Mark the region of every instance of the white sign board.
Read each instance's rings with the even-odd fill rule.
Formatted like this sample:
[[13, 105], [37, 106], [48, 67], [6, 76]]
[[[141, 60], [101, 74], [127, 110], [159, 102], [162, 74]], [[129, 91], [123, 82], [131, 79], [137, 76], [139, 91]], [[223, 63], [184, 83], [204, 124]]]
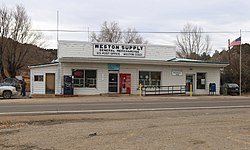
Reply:
[[173, 69], [172, 72], [172, 76], [182, 76], [183, 75], [182, 70]]
[[201, 79], [201, 84], [204, 85], [205, 85], [205, 79]]
[[144, 45], [140, 45], [134, 44], [136, 45], [125, 44], [127, 45], [119, 44], [106, 44], [94, 43], [93, 46], [93, 55], [98, 56], [103, 56], [126, 57], [145, 57], [146, 46]]

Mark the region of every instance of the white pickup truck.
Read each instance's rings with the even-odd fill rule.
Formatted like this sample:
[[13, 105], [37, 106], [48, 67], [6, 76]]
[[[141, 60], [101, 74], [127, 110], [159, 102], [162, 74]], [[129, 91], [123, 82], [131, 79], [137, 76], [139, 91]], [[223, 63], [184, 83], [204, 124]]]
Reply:
[[3, 98], [8, 99], [15, 95], [19, 94], [18, 93], [16, 90], [16, 88], [12, 86], [0, 86], [0, 98], [2, 95]]

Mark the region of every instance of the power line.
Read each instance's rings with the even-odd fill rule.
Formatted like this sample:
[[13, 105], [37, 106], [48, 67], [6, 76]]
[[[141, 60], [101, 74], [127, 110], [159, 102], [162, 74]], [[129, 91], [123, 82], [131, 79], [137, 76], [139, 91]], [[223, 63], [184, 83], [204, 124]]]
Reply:
[[[188, 32], [176, 31], [137, 31], [137, 33], [164, 33], [162, 34], [167, 33], [173, 34], [182, 33], [196, 33], [198, 32], [190, 32], [192, 31]], [[239, 33], [239, 31], [203, 31], [198, 33], [206, 33], [216, 34], [219, 33], [217, 34], [222, 33], [220, 34], [229, 33]], [[241, 31], [244, 32], [250, 32], [250, 31]], [[124, 32], [126, 32], [125, 30]]]
[[[78, 33], [82, 33], [86, 32], [84, 33], [95, 32], [100, 32], [102, 31], [92, 30], [93, 31], [89, 30], [75, 30], [63, 29], [59, 30], [55, 29], [33, 29], [29, 31], [34, 32], [67, 32]], [[134, 33], [149, 34], [172, 34], [189, 33], [196, 33], [198, 32], [190, 32], [174, 31], [137, 31], [133, 32], [130, 33]], [[239, 31], [203, 31], [201, 32], [198, 33], [215, 34], [222, 34], [235, 33], [239, 33]], [[249, 32], [250, 32], [250, 30], [244, 30], [246, 31], [241, 31], [246, 33]], [[127, 31], [120, 31], [123, 33], [127, 33]]]

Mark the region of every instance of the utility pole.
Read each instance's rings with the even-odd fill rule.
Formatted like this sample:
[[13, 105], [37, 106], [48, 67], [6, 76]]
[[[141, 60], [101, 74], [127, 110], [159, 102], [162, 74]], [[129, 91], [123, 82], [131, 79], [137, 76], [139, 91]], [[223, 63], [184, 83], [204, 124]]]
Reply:
[[[240, 82], [239, 80], [240, 84], [240, 90], [239, 88], [240, 92], [240, 97], [242, 93], [241, 94], [242, 90], [242, 86], [241, 81], [242, 83], [241, 79], [242, 81], [242, 66], [241, 62], [242, 64], [241, 59], [242, 59], [241, 56], [241, 40], [240, 43], [240, 63], [239, 61], [240, 65], [240, 80], [239, 78]], [[241, 29], [240, 31], [240, 37], [242, 41], [241, 33]]]

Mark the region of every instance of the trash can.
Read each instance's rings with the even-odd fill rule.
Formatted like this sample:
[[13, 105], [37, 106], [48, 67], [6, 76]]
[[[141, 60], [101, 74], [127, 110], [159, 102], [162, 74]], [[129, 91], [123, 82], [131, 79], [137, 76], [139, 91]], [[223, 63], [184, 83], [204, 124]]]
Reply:
[[215, 95], [216, 93], [216, 84], [214, 83], [210, 83], [209, 86], [209, 95]]

